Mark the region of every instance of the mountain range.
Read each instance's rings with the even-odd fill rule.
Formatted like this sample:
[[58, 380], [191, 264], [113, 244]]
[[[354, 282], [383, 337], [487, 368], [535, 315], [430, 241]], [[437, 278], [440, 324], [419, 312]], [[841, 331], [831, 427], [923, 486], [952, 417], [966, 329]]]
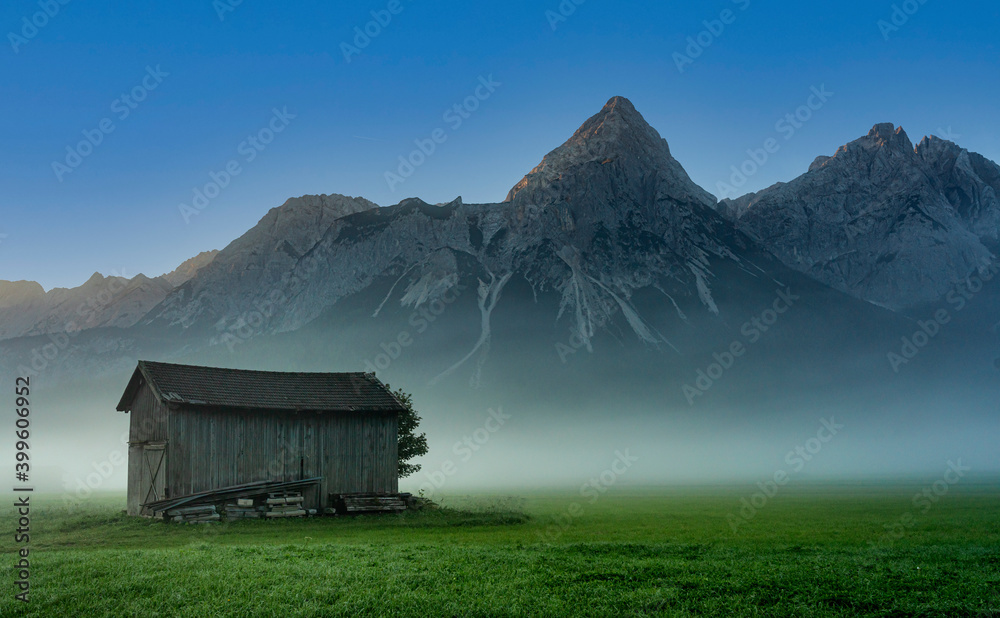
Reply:
[[[365, 370], [462, 399], [468, 390], [537, 385], [553, 397], [601, 406], [629, 383], [636, 405], [690, 406], [713, 396], [718, 403], [768, 399], [785, 388], [820, 389], [855, 379], [873, 388], [899, 371], [885, 360], [917, 326], [929, 307], [942, 306], [956, 287], [977, 279], [989, 290], [952, 330], [958, 347], [973, 333], [978, 352], [963, 348], [963, 358], [993, 362], [996, 341], [988, 334], [996, 292], [991, 280], [1000, 230], [1000, 166], [947, 140], [927, 136], [915, 148], [902, 128], [879, 123], [866, 135], [815, 161], [801, 177], [734, 200], [719, 201], [691, 180], [666, 143], [626, 98], [615, 97], [512, 188], [503, 203], [431, 205], [414, 197], [385, 208], [358, 196], [324, 195], [290, 199], [221, 251], [201, 254], [162, 278], [96, 276], [78, 289], [44, 291], [34, 282], [0, 282], [0, 361], [6, 368], [73, 380], [125, 375], [139, 357], [255, 368]], [[756, 348], [756, 360], [730, 368], [735, 344]], [[713, 364], [736, 376], [719, 389]]]
[[83, 285], [73, 289], [58, 288], [45, 292], [39, 283], [27, 281], [0, 281], [0, 340], [104, 327], [128, 328], [134, 325], [176, 288], [194, 276], [200, 268], [212, 261], [219, 251], [208, 251], [186, 261], [170, 273], [151, 279], [142, 274], [129, 278], [119, 275], [106, 277], [97, 272]]

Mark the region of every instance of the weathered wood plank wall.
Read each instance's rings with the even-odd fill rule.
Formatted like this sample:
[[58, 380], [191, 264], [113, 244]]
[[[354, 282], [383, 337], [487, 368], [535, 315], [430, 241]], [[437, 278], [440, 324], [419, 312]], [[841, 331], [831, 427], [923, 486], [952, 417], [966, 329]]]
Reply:
[[323, 508], [328, 493], [383, 492], [398, 492], [397, 467], [397, 416], [391, 413], [300, 413], [188, 409], [177, 407], [170, 411], [170, 434], [167, 459], [167, 484], [169, 495], [181, 495], [244, 483], [265, 480], [287, 481], [324, 476], [321, 488], [306, 497], [310, 508]]

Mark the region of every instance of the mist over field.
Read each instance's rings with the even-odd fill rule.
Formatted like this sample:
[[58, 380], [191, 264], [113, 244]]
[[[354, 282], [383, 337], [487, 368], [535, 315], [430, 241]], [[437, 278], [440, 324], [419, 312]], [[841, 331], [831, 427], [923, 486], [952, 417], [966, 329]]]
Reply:
[[[844, 479], [861, 481], [939, 478], [953, 461], [970, 468], [977, 477], [1000, 472], [997, 369], [989, 363], [990, 347], [979, 353], [963, 341], [960, 325], [936, 339], [933, 346], [895, 373], [885, 354], [870, 353], [838, 375], [831, 350], [845, 345], [842, 336], [824, 344], [819, 332], [796, 332], [798, 323], [777, 323], [770, 336], [748, 346], [703, 394], [691, 397], [690, 388], [708, 384], [698, 376], [720, 361], [725, 365], [732, 341], [747, 341], [737, 329], [724, 329], [711, 352], [682, 356], [671, 350], [645, 350], [642, 363], [624, 369], [620, 343], [611, 338], [596, 342], [592, 351], [556, 339], [527, 348], [496, 333], [491, 354], [500, 365], [508, 354], [523, 359], [495, 373], [486, 370], [482, 384], [471, 388], [465, 375], [431, 383], [432, 379], [461, 355], [440, 352], [444, 339], [470, 337], [458, 318], [458, 306], [431, 329], [419, 334], [378, 377], [411, 393], [428, 437], [429, 453], [418, 460], [424, 469], [401, 482], [401, 490], [443, 496], [486, 490], [513, 493], [526, 488], [562, 487], [581, 492], [595, 478], [609, 491], [628, 486], [712, 484], [753, 486], [784, 470], [792, 484]], [[33, 378], [36, 487], [42, 491], [81, 496], [93, 491], [124, 491], [126, 474], [128, 416], [114, 410], [131, 373], [130, 367], [93, 380], [75, 381], [42, 372]], [[374, 345], [358, 345], [372, 352], [341, 355], [293, 343], [251, 340], [235, 348], [185, 360], [197, 364], [280, 370], [357, 370], [363, 362], [385, 360], [379, 343], [391, 340], [392, 328]], [[799, 356], [783, 362], [784, 345], [811, 344], [819, 366], [804, 366]], [[958, 349], [968, 352], [946, 364], [939, 359]], [[273, 350], [283, 346], [297, 351], [290, 354]], [[530, 348], [531, 358], [516, 356]]]

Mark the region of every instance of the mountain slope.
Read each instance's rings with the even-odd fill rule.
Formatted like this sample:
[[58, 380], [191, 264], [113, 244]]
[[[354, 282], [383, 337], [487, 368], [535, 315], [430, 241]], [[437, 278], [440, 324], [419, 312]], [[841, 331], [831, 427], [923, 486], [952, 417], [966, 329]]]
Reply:
[[1000, 166], [979, 154], [970, 152], [950, 141], [931, 136], [923, 139], [916, 147], [916, 153], [932, 172], [943, 194], [970, 231], [989, 245], [995, 245], [1000, 235]]
[[282, 277], [287, 277], [292, 269], [338, 219], [351, 214], [377, 209], [377, 205], [367, 200], [339, 195], [310, 196], [288, 199], [284, 205], [270, 210], [257, 225], [219, 252], [209, 264], [167, 297], [162, 306], [155, 308], [148, 317], [158, 323], [180, 324], [187, 328], [211, 315], [213, 320], [243, 310], [241, 299], [273, 288]]
[[213, 261], [220, 251], [214, 250], [200, 253], [196, 256], [187, 260], [172, 272], [162, 275], [171, 287], [178, 287], [195, 276], [200, 269], [206, 266]]

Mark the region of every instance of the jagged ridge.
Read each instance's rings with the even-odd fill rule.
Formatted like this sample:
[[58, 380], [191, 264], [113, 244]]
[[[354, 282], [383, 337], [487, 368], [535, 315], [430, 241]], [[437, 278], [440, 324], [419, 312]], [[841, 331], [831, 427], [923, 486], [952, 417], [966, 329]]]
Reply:
[[757, 193], [721, 202], [718, 209], [790, 267], [856, 297], [896, 310], [939, 300], [959, 281], [976, 271], [985, 269], [994, 257], [987, 244], [996, 240], [1000, 213], [997, 200], [1000, 170], [996, 164], [937, 137], [927, 137], [915, 149], [903, 129], [885, 122], [874, 126], [866, 136], [840, 147], [832, 157], [817, 159], [806, 173], [788, 183], [781, 183]]

